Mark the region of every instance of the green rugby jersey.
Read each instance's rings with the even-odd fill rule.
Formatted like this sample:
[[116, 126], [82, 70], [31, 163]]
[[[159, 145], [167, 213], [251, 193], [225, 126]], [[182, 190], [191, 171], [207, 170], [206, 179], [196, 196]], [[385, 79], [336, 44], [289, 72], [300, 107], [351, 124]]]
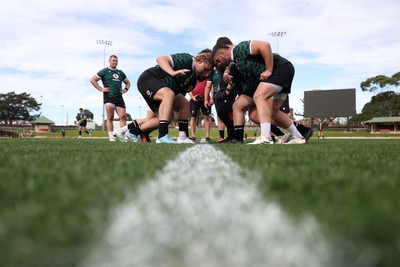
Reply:
[[84, 110], [81, 114], [81, 118], [82, 122], [87, 121], [87, 117], [85, 120], [86, 115], [87, 116]]
[[[251, 41], [243, 41], [233, 48], [233, 61], [237, 63], [237, 66], [245, 81], [248, 86], [252, 88], [256, 88], [260, 81], [260, 74], [266, 70], [264, 58], [260, 55], [250, 55], [250, 47]], [[273, 54], [273, 70], [277, 66], [288, 62], [287, 60], [277, 54]]]
[[121, 91], [122, 87], [122, 82], [127, 79], [127, 77], [124, 72], [118, 69], [115, 69], [105, 68], [101, 70], [96, 74], [100, 77], [101, 81], [102, 79], [103, 87], [108, 87], [110, 90], [109, 94], [108, 92], [109, 97], [113, 97], [120, 96], [122, 95]]
[[[233, 77], [232, 82], [232, 88], [231, 90], [236, 92], [239, 95], [247, 91], [249, 87], [248, 86], [243, 76], [238, 69], [237, 64], [236, 62], [234, 65], [229, 64], [230, 74]], [[224, 91], [227, 87], [227, 85], [223, 80], [223, 76], [221, 75], [222, 82], [221, 80], [220, 82], [220, 86]]]
[[196, 84], [197, 77], [194, 72], [194, 61], [193, 56], [187, 53], [178, 53], [170, 55], [172, 62], [172, 66], [173, 70], [189, 69], [190, 71], [185, 76], [175, 77], [171, 76], [164, 71], [157, 64], [157, 66], [161, 71], [161, 79], [165, 84], [167, 86], [173, 90], [177, 94], [181, 93], [184, 94], [193, 90]]

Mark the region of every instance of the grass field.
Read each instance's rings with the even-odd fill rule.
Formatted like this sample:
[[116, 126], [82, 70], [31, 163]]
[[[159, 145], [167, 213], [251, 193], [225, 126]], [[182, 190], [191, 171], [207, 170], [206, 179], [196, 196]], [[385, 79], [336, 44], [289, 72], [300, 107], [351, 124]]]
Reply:
[[[261, 196], [262, 205], [277, 205], [295, 230], [307, 233], [311, 231], [304, 222], [310, 220], [317, 225], [319, 240], [323, 240], [328, 252], [318, 252], [319, 257], [327, 257], [324, 265], [319, 261], [312, 266], [398, 266], [400, 259], [400, 176], [399, 161], [400, 139], [374, 140], [313, 140], [307, 145], [254, 146], [213, 144], [213, 148], [235, 164], [227, 166], [233, 173], [220, 173], [210, 167], [222, 157], [211, 150], [211, 158], [204, 157], [204, 162], [195, 158], [194, 164], [186, 154], [172, 170], [162, 173], [164, 166], [194, 147], [187, 145], [112, 143], [104, 139], [47, 138], [43, 139], [0, 139], [0, 265], [5, 267], [26, 266], [86, 266], [82, 262], [101, 241], [116, 217], [115, 209], [122, 204], [140, 202], [139, 196], [148, 194], [145, 202], [149, 204], [153, 201], [168, 210], [181, 225], [190, 222], [190, 213], [196, 220], [194, 229], [189, 227], [185, 236], [193, 236], [191, 232], [201, 233], [189, 242], [194, 243], [207, 233], [207, 229], [221, 221], [230, 221], [229, 226], [220, 228], [244, 229], [243, 225], [236, 228], [232, 208], [213, 210], [204, 217], [197, 217], [211, 204], [207, 202], [200, 208], [188, 201], [193, 195], [179, 195], [180, 191], [190, 190], [191, 184], [200, 188], [195, 181], [213, 169], [211, 188], [233, 188], [238, 194], [221, 191], [211, 195], [218, 201], [219, 195], [225, 194], [229, 202], [240, 198], [244, 193], [230, 184], [218, 184], [234, 178], [240, 172], [243, 179], [238, 182], [244, 188], [247, 183], [255, 185], [256, 190]], [[240, 237], [247, 241], [252, 235], [252, 254], [234, 253], [232, 258], [252, 257], [262, 242], [256, 238], [256, 229], [279, 229], [270, 214], [248, 206], [260, 203], [246, 202], [246, 207], [238, 210], [256, 210], [245, 214], [249, 219], [244, 225], [251, 225]], [[188, 183], [183, 187], [175, 188], [171, 185], [165, 186], [174, 192], [171, 207], [163, 202], [165, 192], [151, 193], [149, 184], [157, 185], [163, 176], [171, 176], [172, 183]], [[185, 247], [175, 247], [152, 256], [164, 259], [185, 253]], [[270, 240], [269, 245], [279, 248], [283, 256], [287, 247], [278, 240]], [[112, 266], [175, 266], [167, 260], [160, 265], [150, 265], [153, 259], [145, 264]], [[312, 256], [321, 247], [304, 240]], [[219, 255], [220, 264], [195, 264], [190, 266], [228, 266]], [[223, 234], [213, 236], [224, 244], [233, 241]], [[194, 165], [183, 173], [173, 170], [183, 168], [186, 160]], [[185, 260], [176, 266], [189, 266], [183, 263], [194, 263], [185, 255]], [[281, 240], [293, 234], [282, 230]], [[220, 214], [219, 220], [212, 220], [210, 214]], [[190, 205], [189, 213], [181, 212], [181, 208]], [[259, 261], [252, 266], [272, 266]], [[207, 192], [196, 191], [198, 199]], [[305, 266], [303, 261], [289, 266]], [[238, 246], [237, 250], [246, 251], [246, 247]], [[143, 229], [136, 225], [133, 232]], [[164, 220], [161, 229], [169, 222]], [[152, 225], [150, 218], [146, 223]]]

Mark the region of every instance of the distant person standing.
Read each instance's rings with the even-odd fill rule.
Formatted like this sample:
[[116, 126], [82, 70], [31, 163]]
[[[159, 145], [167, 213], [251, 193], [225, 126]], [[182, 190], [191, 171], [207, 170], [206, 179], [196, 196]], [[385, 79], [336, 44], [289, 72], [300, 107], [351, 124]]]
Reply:
[[[205, 91], [208, 81], [204, 80], [205, 81], [196, 81], [196, 85], [193, 90], [189, 92], [190, 100], [190, 121], [192, 141], [196, 141], [196, 132], [197, 120], [200, 109], [204, 117], [205, 139], [206, 142], [209, 143], [211, 142], [210, 135], [210, 122], [211, 106], [205, 103]], [[207, 97], [210, 98], [210, 96]]]
[[[113, 124], [114, 116], [114, 112], [115, 110], [119, 118], [120, 123], [120, 127], [126, 126], [126, 108], [124, 100], [122, 94], [126, 93], [129, 89], [131, 84], [125, 73], [121, 70], [117, 69], [118, 61], [118, 57], [115, 55], [111, 55], [109, 58], [109, 67], [105, 68], [101, 70], [95, 75], [94, 75], [90, 81], [93, 86], [98, 90], [103, 93], [103, 100], [105, 107], [107, 119], [107, 129], [110, 141], [115, 141], [114, 134], [113, 135], [114, 128]], [[102, 81], [103, 87], [98, 84], [99, 79]], [[126, 87], [122, 88], [122, 83], [124, 83]]]
[[318, 140], [320, 137], [324, 138], [323, 129], [323, 124], [324, 120], [320, 118], [319, 119], [317, 123], [318, 136]]
[[[91, 136], [91, 135], [89, 131], [88, 131], [86, 127], [87, 125], [87, 117], [86, 113], [83, 108], [81, 108], [79, 109], [80, 115], [80, 119], [77, 123], [79, 127], [79, 138], [82, 138], [82, 131], [83, 131], [89, 135], [90, 138]], [[65, 132], [64, 130], [64, 135], [62, 136], [65, 136]]]

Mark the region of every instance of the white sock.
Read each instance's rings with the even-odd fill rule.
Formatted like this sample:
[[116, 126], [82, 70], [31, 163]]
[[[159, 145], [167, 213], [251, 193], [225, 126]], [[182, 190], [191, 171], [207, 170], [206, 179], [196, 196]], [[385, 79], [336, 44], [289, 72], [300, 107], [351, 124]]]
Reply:
[[110, 138], [113, 138], [113, 132], [111, 131], [112, 132], [108, 132]]
[[272, 137], [270, 137], [271, 135], [271, 123], [265, 122], [260, 124], [261, 130], [261, 135], [269, 139]]
[[303, 138], [303, 137], [297, 129], [295, 125], [292, 123], [290, 127], [286, 129], [290, 134], [291, 135], [294, 137]]
[[185, 131], [180, 131], [179, 134], [179, 138], [182, 139], [186, 139], [187, 138], [186, 133]]

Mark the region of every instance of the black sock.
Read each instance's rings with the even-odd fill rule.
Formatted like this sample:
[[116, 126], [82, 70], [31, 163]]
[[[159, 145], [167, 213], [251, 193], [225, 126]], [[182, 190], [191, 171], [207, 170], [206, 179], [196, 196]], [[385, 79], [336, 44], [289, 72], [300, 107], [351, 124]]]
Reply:
[[144, 133], [140, 127], [141, 126], [137, 126], [137, 127], [130, 129], [129, 132], [136, 135], [137, 136]]
[[80, 131], [79, 131], [79, 135], [80, 137], [82, 132]]
[[160, 120], [159, 123], [159, 133], [158, 138], [160, 138], [168, 134], [168, 131], [169, 121], [165, 120]]
[[271, 132], [277, 136], [283, 136], [284, 134], [281, 130], [280, 128], [275, 125], [271, 125]]
[[178, 120], [178, 124], [179, 132], [183, 131], [184, 132], [185, 132], [187, 137], [189, 137], [188, 132], [188, 124], [189, 120], [184, 120], [180, 119], [182, 120]]
[[219, 130], [219, 134], [220, 138], [224, 138], [224, 130]]
[[309, 129], [310, 128], [306, 126], [296, 122], [294, 122], [294, 124], [299, 132], [304, 136], [305, 134]]
[[138, 124], [136, 120], [137, 119], [133, 120], [128, 126], [128, 129], [132, 129], [138, 126]]
[[234, 139], [239, 141], [243, 141], [244, 133], [244, 125], [236, 125], [235, 127], [234, 125], [233, 137]]

